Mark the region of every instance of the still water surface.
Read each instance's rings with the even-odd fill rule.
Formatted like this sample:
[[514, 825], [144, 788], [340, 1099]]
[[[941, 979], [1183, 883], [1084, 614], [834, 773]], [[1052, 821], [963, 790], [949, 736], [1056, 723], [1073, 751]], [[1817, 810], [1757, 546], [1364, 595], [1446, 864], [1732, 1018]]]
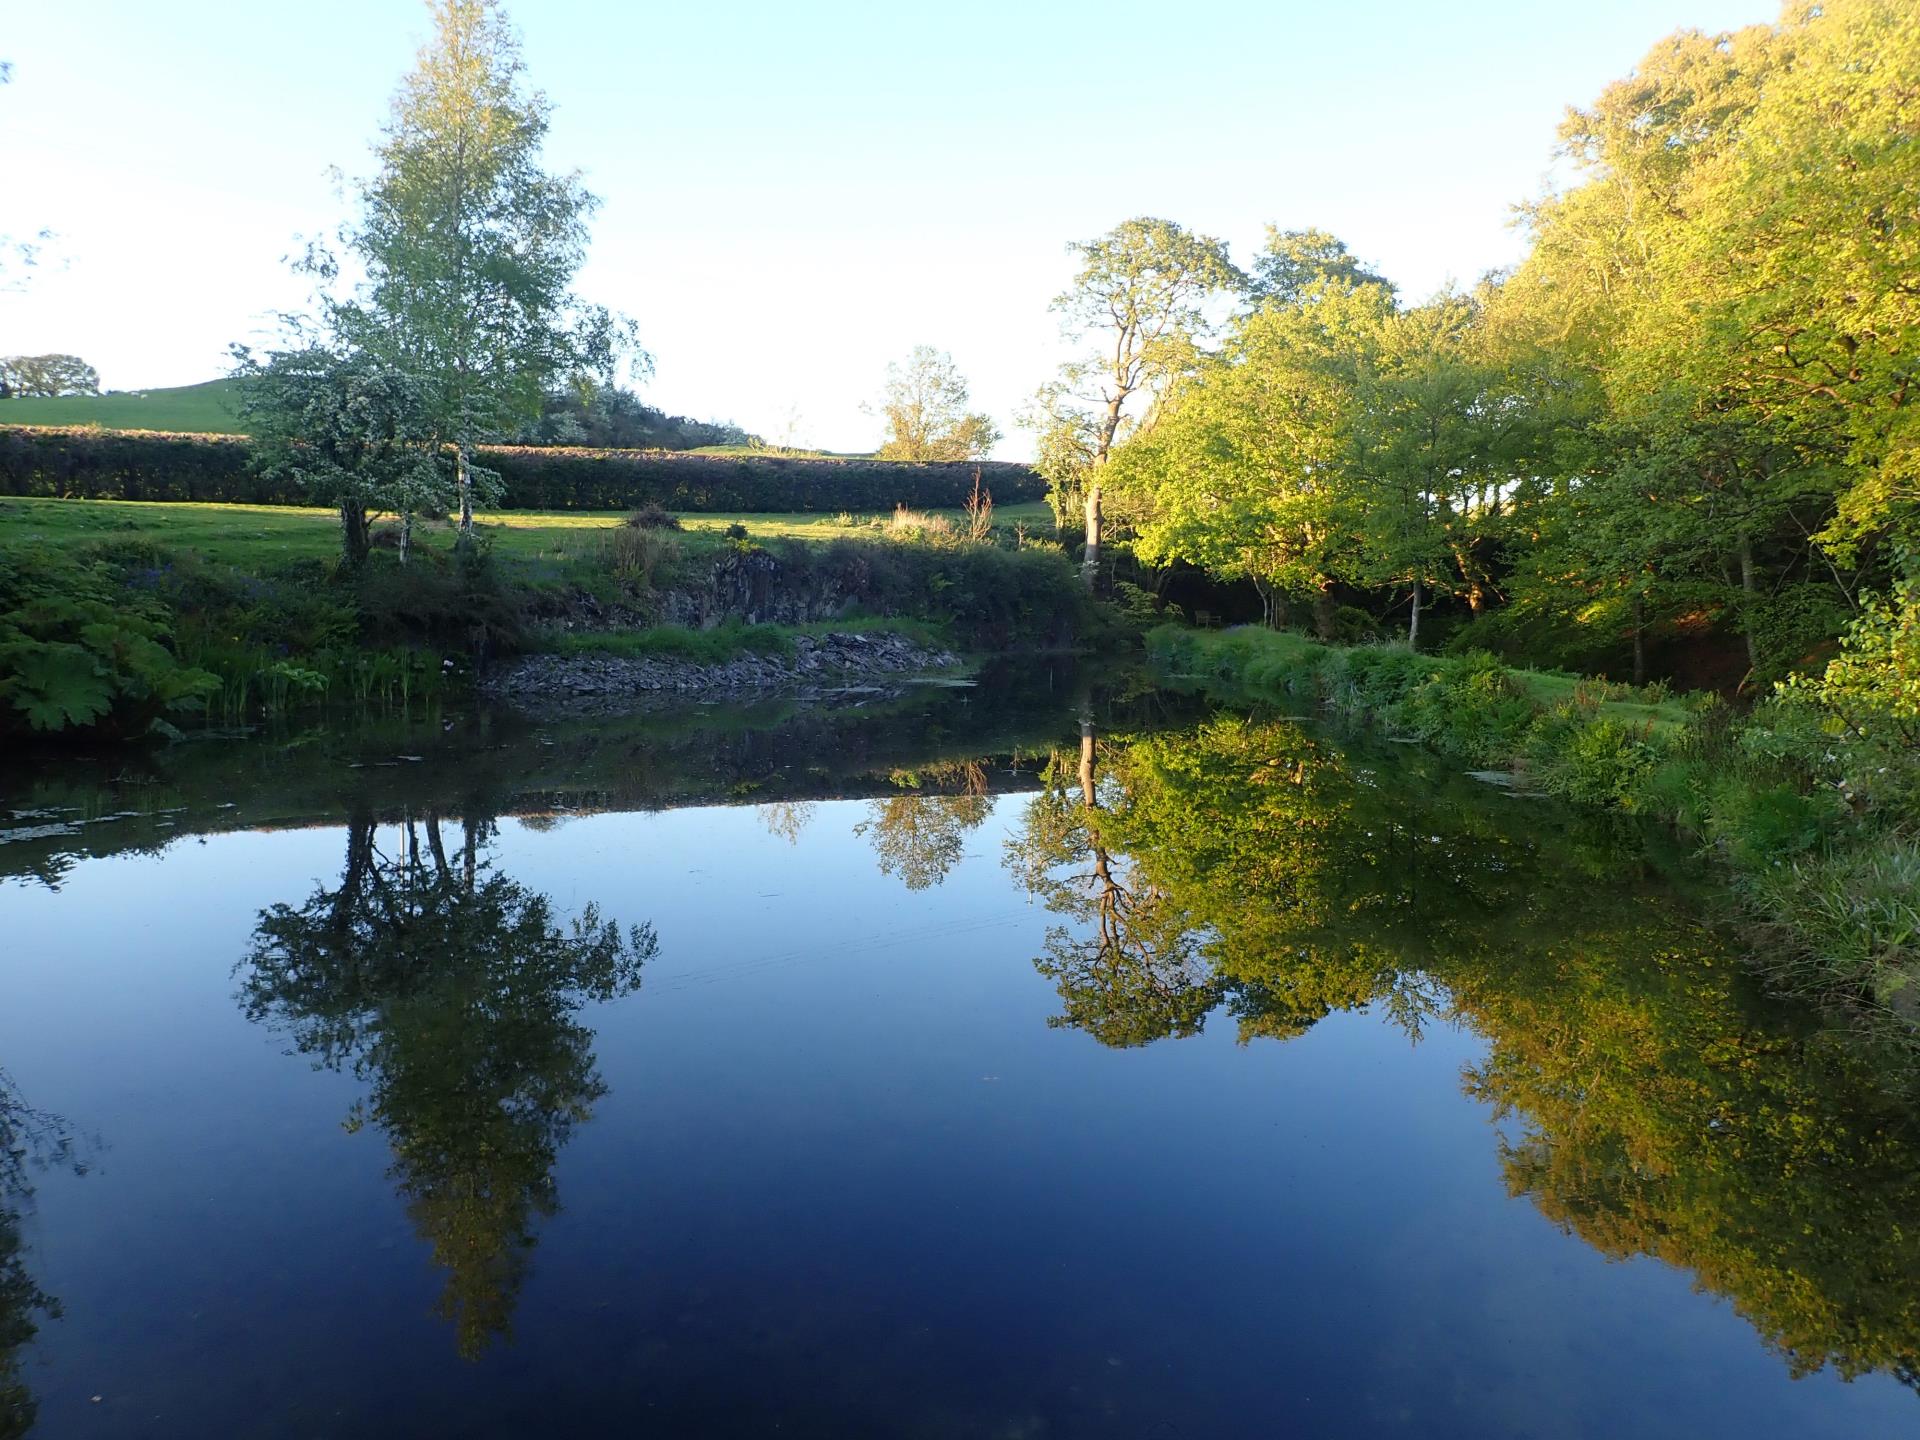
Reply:
[[1428, 757], [1260, 723], [985, 687], [837, 713], [748, 712], [536, 725], [465, 715], [421, 730], [328, 732], [181, 747], [146, 764], [65, 762], [0, 781], [0, 1053], [10, 1145], [0, 1231], [0, 1435], [169, 1437], [598, 1434], [1006, 1436], [1892, 1436], [1918, 1433], [1920, 1130], [1837, 1045], [1751, 994], [1659, 842], [1474, 785]]

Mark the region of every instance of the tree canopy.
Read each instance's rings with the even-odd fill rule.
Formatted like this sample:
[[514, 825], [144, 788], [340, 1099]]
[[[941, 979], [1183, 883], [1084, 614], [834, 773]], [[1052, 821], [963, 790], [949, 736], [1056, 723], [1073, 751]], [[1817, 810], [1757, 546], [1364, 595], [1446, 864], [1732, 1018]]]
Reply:
[[[609, 382], [622, 351], [632, 353], [630, 323], [575, 296], [571, 284], [585, 257], [590, 217], [598, 202], [575, 173], [549, 173], [541, 162], [551, 109], [543, 94], [528, 89], [518, 42], [496, 0], [431, 0], [435, 32], [402, 84], [376, 152], [378, 170], [358, 188], [362, 214], [345, 238], [362, 278], [350, 295], [332, 301], [328, 318], [348, 349], [364, 350], [414, 377], [440, 440], [456, 450], [456, 490], [463, 535], [471, 529], [473, 507], [498, 481], [473, 465], [472, 452], [478, 441], [512, 433], [540, 416], [558, 381]], [[340, 274], [336, 262], [322, 255], [314, 262], [325, 279]]]
[[876, 458], [907, 461], [961, 461], [985, 458], [1002, 436], [988, 414], [968, 411], [970, 389], [949, 355], [930, 346], [916, 346], [904, 362], [890, 363], [879, 411], [886, 434]]
[[45, 354], [32, 356], [18, 355], [0, 359], [0, 397], [51, 398], [100, 394], [101, 387], [98, 372], [78, 356], [67, 354]]
[[[1408, 304], [1330, 233], [1272, 228], [1243, 286], [1247, 304], [1219, 348], [1209, 352], [1192, 280], [1163, 331], [1136, 331], [1130, 289], [1104, 282], [1172, 236], [1140, 221], [1087, 250], [1087, 271], [1062, 303], [1084, 334], [1106, 317], [1119, 331], [1115, 373], [1090, 356], [1067, 379], [1096, 379], [1110, 409], [1095, 416], [1048, 394], [1040, 460], [1060, 474], [1104, 474], [1115, 519], [1146, 564], [1189, 563], [1259, 590], [1269, 623], [1285, 623], [1289, 599], [1311, 598], [1324, 622], [1334, 592], [1383, 618], [1402, 611], [1410, 644], [1436, 604], [1453, 641], [1550, 664], [1648, 674], [1651, 649], [1731, 640], [1753, 687], [1821, 661], [1869, 592], [1886, 593], [1920, 540], [1920, 430], [1915, 429], [1915, 356], [1920, 354], [1920, 23], [1899, 0], [1793, 1], [1776, 22], [1716, 35], [1684, 30], [1653, 46], [1633, 73], [1566, 117], [1560, 135], [1573, 179], [1522, 208], [1530, 249], [1513, 272]], [[1131, 375], [1150, 372], [1148, 423], [1122, 424]]]

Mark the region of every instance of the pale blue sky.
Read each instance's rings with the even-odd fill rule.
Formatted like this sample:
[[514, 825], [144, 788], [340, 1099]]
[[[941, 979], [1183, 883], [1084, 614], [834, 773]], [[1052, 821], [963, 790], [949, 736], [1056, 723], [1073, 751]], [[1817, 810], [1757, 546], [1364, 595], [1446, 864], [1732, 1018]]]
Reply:
[[[776, 433], [797, 409], [800, 439], [841, 449], [871, 446], [877, 426], [859, 407], [877, 393], [886, 363], [921, 342], [949, 349], [1010, 436], [1004, 454], [1026, 452], [1012, 414], [1058, 358], [1057, 327], [1045, 307], [1069, 271], [1063, 245], [1135, 214], [1160, 214], [1226, 239], [1245, 260], [1267, 223], [1330, 228], [1414, 297], [1517, 258], [1509, 208], [1543, 184], [1562, 108], [1587, 101], [1674, 28], [1720, 29], [1773, 18], [1769, 0], [1592, 0], [1588, 3], [1211, 3], [746, 4], [510, 2], [534, 82], [555, 101], [550, 163], [583, 169], [604, 202], [581, 290], [636, 317], [659, 370], [643, 391], [656, 404]], [[72, 350], [94, 362], [110, 388], [189, 383], [221, 372], [228, 341], [260, 338], [264, 317], [300, 297], [280, 258], [343, 213], [324, 175], [330, 164], [359, 173], [390, 96], [428, 27], [415, 0], [336, 0], [320, 6], [238, 0], [6, 6], [0, 44], [16, 78], [0, 91], [0, 232], [53, 228], [56, 260], [21, 293], [0, 294], [0, 353]]]

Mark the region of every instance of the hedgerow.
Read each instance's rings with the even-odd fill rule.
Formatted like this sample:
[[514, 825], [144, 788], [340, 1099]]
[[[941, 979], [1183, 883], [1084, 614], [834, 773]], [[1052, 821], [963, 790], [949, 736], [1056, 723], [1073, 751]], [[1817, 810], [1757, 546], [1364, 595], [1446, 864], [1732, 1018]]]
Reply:
[[[500, 446], [479, 449], [479, 464], [499, 474], [506, 490], [500, 508], [543, 511], [631, 509], [651, 504], [675, 511], [859, 512], [891, 510], [895, 507], [956, 508], [966, 505], [977, 477], [1001, 504], [1043, 498], [1046, 485], [1029, 467], [1006, 462], [918, 463], [763, 455], [706, 455], [677, 452]], [[296, 505], [314, 503], [294, 480], [258, 472], [245, 437], [67, 427], [0, 427], [0, 495]]]

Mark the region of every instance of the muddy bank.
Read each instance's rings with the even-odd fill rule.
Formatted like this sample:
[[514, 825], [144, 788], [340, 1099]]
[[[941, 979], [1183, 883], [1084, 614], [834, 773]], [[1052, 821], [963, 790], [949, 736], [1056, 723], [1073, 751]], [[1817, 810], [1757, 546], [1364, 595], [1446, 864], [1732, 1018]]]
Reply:
[[723, 661], [707, 662], [665, 657], [630, 657], [611, 655], [531, 655], [495, 667], [480, 683], [481, 694], [525, 708], [574, 708], [642, 699], [739, 699], [767, 695], [869, 694], [893, 690], [920, 676], [956, 676], [963, 666], [959, 655], [891, 633], [850, 632], [794, 636], [790, 652], [743, 653]]

